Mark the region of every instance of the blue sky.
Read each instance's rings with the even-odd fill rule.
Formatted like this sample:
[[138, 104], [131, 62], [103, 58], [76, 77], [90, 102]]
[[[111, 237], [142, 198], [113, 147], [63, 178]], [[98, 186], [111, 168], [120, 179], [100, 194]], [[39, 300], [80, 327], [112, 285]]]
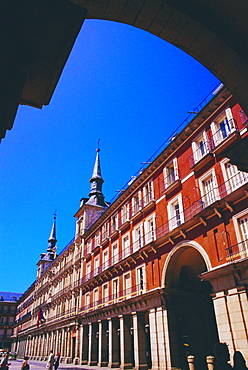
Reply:
[[161, 145], [192, 111], [219, 82], [206, 68], [182, 51], [153, 35], [130, 26], [108, 21], [86, 20], [84, 24], [49, 105], [41, 110], [20, 105], [13, 129], [7, 133], [0, 146], [0, 236], [1, 258], [0, 291], [24, 292], [34, 281], [40, 253], [45, 252], [52, 224], [54, 211], [57, 210], [57, 246], [59, 252], [75, 235], [75, 220], [73, 216], [79, 208], [79, 202], [82, 197], [87, 197], [90, 189], [88, 181], [92, 174], [98, 139], [100, 139], [102, 175], [104, 179], [103, 190], [106, 201], [112, 199], [118, 189], [122, 188], [138, 170], [141, 166]]

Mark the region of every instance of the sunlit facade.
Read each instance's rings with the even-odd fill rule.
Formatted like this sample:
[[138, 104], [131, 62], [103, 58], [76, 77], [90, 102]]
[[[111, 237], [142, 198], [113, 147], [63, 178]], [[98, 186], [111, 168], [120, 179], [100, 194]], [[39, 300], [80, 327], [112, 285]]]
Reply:
[[226, 150], [247, 136], [247, 120], [241, 108], [226, 89], [222, 88], [215, 95], [169, 144], [110, 205], [105, 201], [102, 190], [103, 181], [98, 150], [91, 180], [89, 198], [83, 198], [76, 214], [76, 237], [56, 256], [56, 235], [54, 222], [46, 253], [42, 254], [38, 264], [37, 279], [19, 302], [13, 346], [20, 356], [27, 354], [33, 359], [45, 360], [51, 348], [62, 355], [62, 362], [102, 366], [141, 369], [184, 369], [188, 354], [195, 355], [195, 363], [200, 369], [207, 355], [213, 354], [213, 345], [219, 341], [227, 341], [231, 353], [239, 349], [248, 360], [247, 320], [248, 316], [247, 283], [248, 225], [248, 174], [239, 170], [225, 155]]

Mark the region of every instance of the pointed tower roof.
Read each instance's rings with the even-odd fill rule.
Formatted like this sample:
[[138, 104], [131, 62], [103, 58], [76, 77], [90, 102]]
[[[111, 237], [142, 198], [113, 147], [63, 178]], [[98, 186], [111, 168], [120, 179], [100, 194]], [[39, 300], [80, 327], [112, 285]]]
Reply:
[[93, 171], [92, 176], [91, 180], [92, 179], [97, 178], [101, 178], [103, 182], [104, 180], [102, 178], [100, 164], [100, 158], [99, 154], [100, 150], [99, 147], [97, 150], [96, 148], [96, 153], [97, 151], [95, 162]]
[[54, 218], [51, 231], [50, 236], [48, 240], [48, 245], [46, 253], [42, 253], [40, 256], [40, 259], [38, 263], [36, 264], [39, 266], [38, 269], [38, 275], [36, 276], [40, 277], [43, 272], [47, 269], [54, 260], [56, 257], [56, 248], [57, 250], [56, 243], [57, 242], [56, 235], [56, 214], [54, 214]]
[[85, 203], [89, 205], [101, 206], [105, 207], [106, 205], [105, 201], [104, 200], [104, 196], [102, 192], [102, 185], [104, 181], [101, 174], [100, 159], [100, 150], [99, 148], [95, 150], [97, 151], [95, 162], [91, 179], [89, 181], [91, 185], [90, 190], [89, 197], [91, 198]]
[[52, 243], [54, 248], [57, 241], [56, 236], [56, 214], [54, 214], [54, 218], [51, 231], [50, 236], [48, 240], [48, 246], [49, 248]]

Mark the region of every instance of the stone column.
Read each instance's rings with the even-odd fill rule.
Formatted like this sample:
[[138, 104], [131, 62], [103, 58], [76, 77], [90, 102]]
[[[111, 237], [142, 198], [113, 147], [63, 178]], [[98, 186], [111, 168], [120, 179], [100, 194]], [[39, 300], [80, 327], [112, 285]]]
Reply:
[[98, 323], [90, 323], [89, 326], [89, 350], [88, 365], [92, 366], [96, 366], [98, 362], [98, 342], [99, 336], [98, 327]]
[[108, 324], [106, 320], [99, 320], [99, 347], [98, 362], [98, 366], [106, 367], [108, 364]]
[[146, 345], [145, 324], [145, 314], [143, 313], [138, 313], [134, 312], [135, 313], [132, 313], [133, 322], [133, 326], [134, 348], [134, 360], [135, 364], [134, 369], [137, 370], [147, 370], [148, 368], [146, 360]]
[[71, 363], [71, 329], [69, 328], [67, 328], [66, 333], [66, 356], [65, 363]]
[[149, 317], [150, 333], [151, 352], [152, 368], [154, 370], [160, 369], [159, 368], [159, 360], [158, 345], [157, 330], [156, 315], [156, 311], [155, 309], [151, 309], [149, 313]]
[[121, 362], [120, 367], [122, 370], [125, 369], [129, 369], [133, 368], [133, 350], [131, 334], [130, 330], [131, 328], [131, 316], [129, 315], [120, 315], [120, 356]]
[[75, 347], [75, 356], [73, 360], [73, 363], [76, 364], [80, 364], [80, 351], [81, 335], [81, 324], [78, 329], [77, 327], [76, 333], [76, 337], [75, 340], [76, 338]]
[[109, 334], [108, 332], [109, 338], [109, 353], [108, 362], [109, 360], [108, 367], [111, 368], [118, 368], [120, 365], [120, 340], [119, 319], [117, 318], [109, 318], [108, 321], [108, 328]]
[[65, 355], [64, 349], [65, 347], [65, 330], [67, 329], [63, 328], [62, 327], [61, 340], [61, 357], [62, 357], [61, 359], [64, 363]]
[[82, 326], [82, 334], [81, 351], [81, 363], [82, 365], [86, 365], [88, 363], [89, 353], [89, 325], [87, 324]]

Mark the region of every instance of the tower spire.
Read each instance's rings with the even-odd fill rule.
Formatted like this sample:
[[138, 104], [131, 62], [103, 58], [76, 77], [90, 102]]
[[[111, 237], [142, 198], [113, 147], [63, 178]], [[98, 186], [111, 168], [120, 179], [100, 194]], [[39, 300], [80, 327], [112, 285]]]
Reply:
[[54, 218], [51, 231], [50, 236], [48, 240], [48, 245], [47, 252], [55, 252], [56, 250], [56, 241], [57, 243], [56, 234], [56, 212], [55, 210], [54, 217]]
[[100, 154], [99, 156], [100, 151], [99, 144], [99, 139], [98, 142], [98, 147], [96, 150], [96, 157], [93, 170], [92, 176], [90, 180], [89, 179], [90, 185], [90, 191], [89, 195], [90, 199], [85, 203], [89, 205], [106, 206], [106, 204], [104, 200], [104, 196], [102, 192], [102, 185], [104, 181], [102, 177], [101, 171], [100, 160]]

